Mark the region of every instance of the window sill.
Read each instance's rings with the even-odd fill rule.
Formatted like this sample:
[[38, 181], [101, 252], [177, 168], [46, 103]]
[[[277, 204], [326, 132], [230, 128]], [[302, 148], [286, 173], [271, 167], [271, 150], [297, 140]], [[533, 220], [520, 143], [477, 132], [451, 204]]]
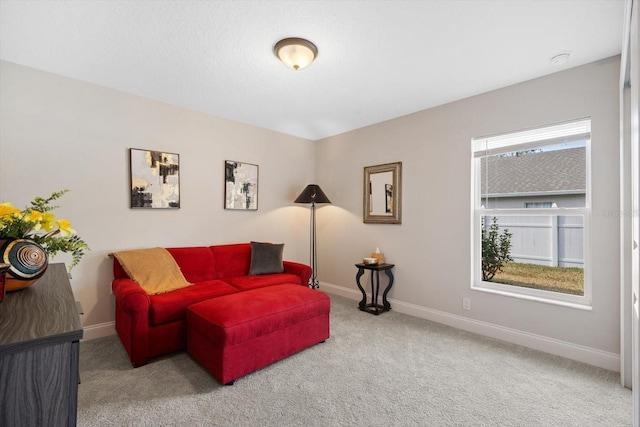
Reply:
[[[566, 301], [547, 297], [540, 295], [534, 295], [511, 291], [507, 289], [497, 289], [499, 284], [491, 283], [491, 286], [496, 286], [496, 288], [491, 288], [486, 285], [481, 286], [474, 284], [471, 285], [471, 289], [477, 291], [495, 294], [514, 298], [561, 306], [586, 311], [592, 311], [592, 307], [591, 302], [584, 297], [575, 296], [576, 299], [584, 299], [584, 302]], [[542, 291], [536, 291], [542, 293], [549, 293], [553, 294], [552, 292]], [[506, 287], [511, 285], [502, 285]], [[570, 297], [574, 296], [566, 295]]]

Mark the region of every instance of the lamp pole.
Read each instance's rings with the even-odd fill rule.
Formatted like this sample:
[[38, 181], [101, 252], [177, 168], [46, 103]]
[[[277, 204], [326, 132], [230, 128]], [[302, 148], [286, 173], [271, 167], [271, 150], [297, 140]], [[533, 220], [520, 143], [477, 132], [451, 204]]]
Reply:
[[296, 199], [294, 203], [311, 203], [310, 234], [310, 261], [312, 273], [308, 284], [310, 288], [315, 289], [319, 288], [319, 282], [317, 278], [317, 248], [316, 221], [315, 214], [316, 208], [315, 203], [332, 203], [317, 184], [309, 184]]
[[317, 270], [317, 256], [316, 233], [316, 224], [315, 211], [316, 209], [315, 202], [312, 202], [311, 207], [311, 217], [310, 244], [311, 262], [312, 274], [309, 281], [309, 287], [313, 289], [319, 289], [319, 283], [316, 272]]

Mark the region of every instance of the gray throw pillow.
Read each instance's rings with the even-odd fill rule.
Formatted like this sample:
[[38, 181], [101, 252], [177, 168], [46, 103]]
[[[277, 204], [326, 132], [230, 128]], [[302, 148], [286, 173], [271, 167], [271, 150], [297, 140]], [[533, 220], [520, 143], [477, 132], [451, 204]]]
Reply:
[[249, 275], [257, 275], [266, 274], [281, 273], [284, 271], [283, 264], [283, 256], [284, 244], [276, 244], [255, 242], [251, 242], [251, 262], [249, 271]]

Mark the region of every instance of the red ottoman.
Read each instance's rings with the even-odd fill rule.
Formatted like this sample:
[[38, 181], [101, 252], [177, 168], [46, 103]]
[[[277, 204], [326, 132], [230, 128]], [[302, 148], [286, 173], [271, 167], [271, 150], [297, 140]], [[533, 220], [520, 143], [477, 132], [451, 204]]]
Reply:
[[300, 285], [281, 284], [219, 297], [191, 305], [187, 310], [187, 353], [223, 384], [229, 384], [238, 378], [329, 338], [329, 326], [330, 298], [324, 293]]

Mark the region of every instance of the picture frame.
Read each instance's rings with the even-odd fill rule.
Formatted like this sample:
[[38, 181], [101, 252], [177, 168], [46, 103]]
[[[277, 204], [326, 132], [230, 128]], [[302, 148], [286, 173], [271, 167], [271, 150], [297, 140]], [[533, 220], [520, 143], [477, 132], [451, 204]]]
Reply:
[[363, 198], [363, 222], [370, 224], [402, 224], [402, 217], [401, 213], [402, 209], [402, 162], [389, 163], [364, 167]]
[[258, 210], [258, 181], [259, 169], [258, 165], [230, 160], [225, 160], [225, 176], [224, 180], [225, 186], [224, 210]]
[[180, 169], [179, 154], [160, 151], [130, 148], [129, 152], [130, 156], [130, 208], [135, 209], [180, 209]]

